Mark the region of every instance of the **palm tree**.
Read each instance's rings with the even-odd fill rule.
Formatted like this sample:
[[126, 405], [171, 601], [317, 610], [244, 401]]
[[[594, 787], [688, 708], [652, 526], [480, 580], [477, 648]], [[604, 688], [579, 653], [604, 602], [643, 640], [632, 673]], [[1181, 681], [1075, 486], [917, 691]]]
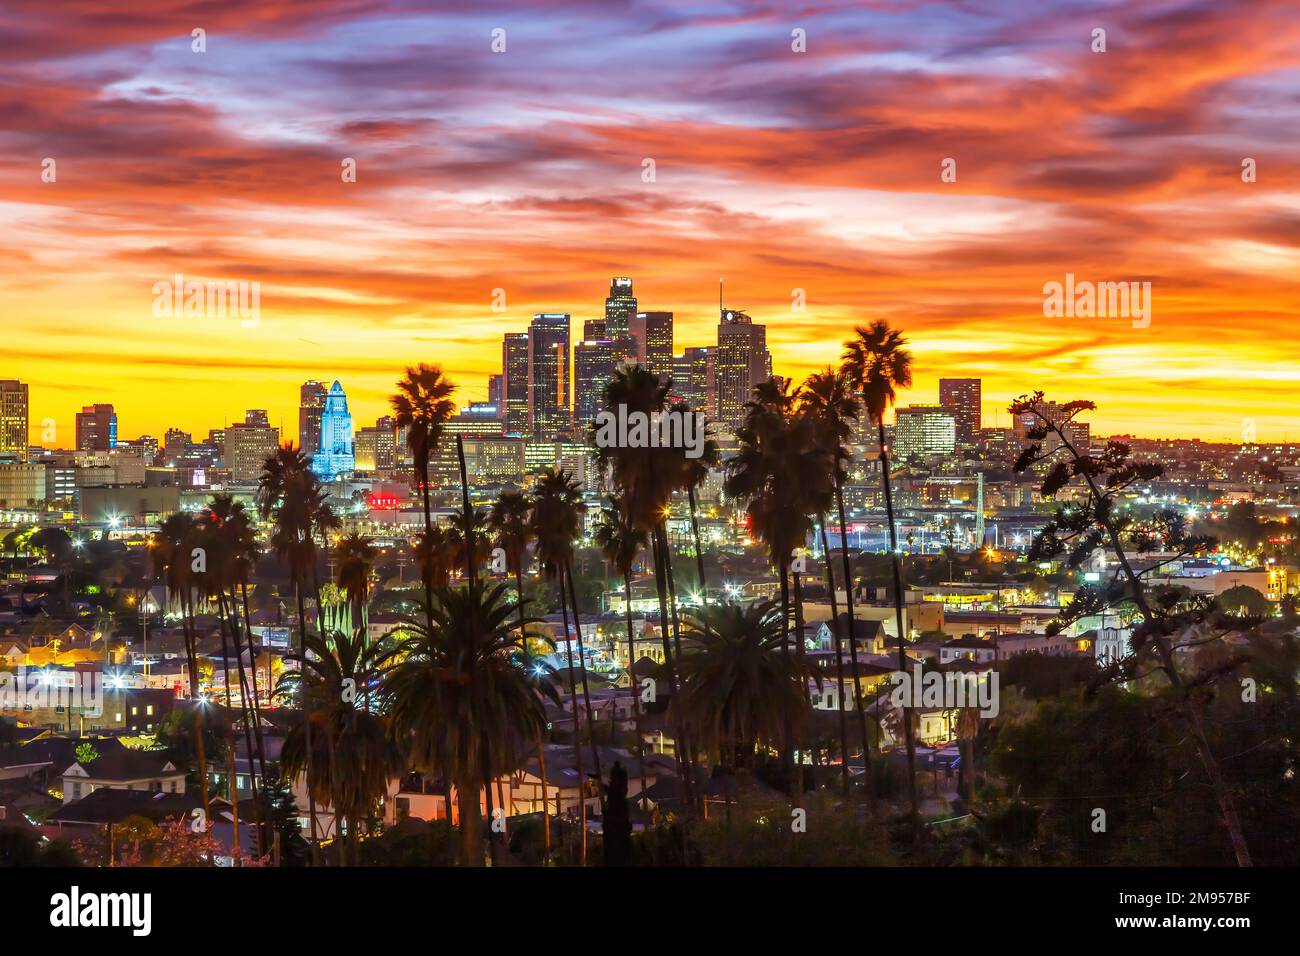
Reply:
[[[894, 586], [894, 598], [899, 649], [899, 669], [905, 673], [909, 671], [905, 650], [902, 572], [894, 517], [888, 453], [885, 438], [884, 416], [887, 409], [895, 403], [897, 389], [911, 386], [911, 354], [904, 348], [906, 341], [901, 332], [891, 328], [885, 321], [875, 321], [868, 327], [855, 327], [855, 338], [845, 343], [843, 372], [855, 392], [860, 393], [868, 419], [877, 425], [882, 483], [885, 498]], [[905, 714], [904, 725], [908, 762], [909, 787], [914, 838], [919, 839], [920, 829], [919, 803], [915, 779], [915, 736], [910, 715]]]
[[[326, 503], [326, 495], [303, 453], [287, 444], [265, 461], [257, 495], [259, 512], [263, 520], [271, 520], [274, 526], [270, 538], [272, 549], [281, 559], [288, 562], [294, 587], [299, 627], [299, 653], [305, 652], [307, 636], [304, 590], [316, 581], [317, 567], [316, 536], [336, 520]], [[308, 800], [312, 846], [315, 853], [317, 834], [315, 801], [308, 787]], [[305, 721], [304, 726], [307, 737], [305, 749], [308, 765], [313, 759], [314, 749], [311, 744], [311, 721]], [[319, 589], [315, 587], [318, 628], [322, 622]]]
[[415, 559], [423, 577], [428, 580], [433, 589], [448, 587], [456, 561], [456, 548], [454, 535], [451, 530], [435, 525], [430, 529], [421, 532], [417, 535], [414, 547]]
[[[691, 529], [696, 558], [699, 590], [701, 603], [707, 607], [707, 584], [701, 540], [699, 530], [696, 490], [707, 478], [711, 470], [717, 467], [719, 460], [717, 442], [707, 436], [699, 457], [692, 458], [682, 454], [679, 485], [687, 491]], [[683, 415], [702, 414], [691, 410], [686, 402], [675, 404], [672, 410]]]
[[202, 704], [199, 691], [199, 673], [194, 622], [194, 586], [193, 573], [197, 531], [193, 516], [183, 512], [177, 512], [164, 518], [154, 536], [151, 551], [155, 566], [155, 572], [164, 578], [170, 600], [179, 604], [182, 615], [182, 627], [188, 664], [190, 697], [193, 714], [195, 746], [202, 807], [205, 821], [211, 819], [208, 792], [206, 759], [202, 726]]
[[[603, 780], [599, 753], [595, 739], [593, 711], [591, 706], [586, 664], [585, 646], [573, 582], [574, 543], [580, 535], [585, 506], [582, 502], [580, 487], [567, 472], [551, 468], [541, 472], [534, 490], [531, 525], [537, 544], [537, 552], [545, 576], [558, 582], [565, 629], [566, 653], [574, 704], [575, 752], [580, 773], [580, 807], [585, 813], [585, 802], [582, 798], [580, 735], [577, 698], [578, 688], [574, 678], [572, 646], [568, 638], [568, 615], [566, 607], [571, 607], [577, 637], [581, 690], [594, 769], [602, 788]], [[605, 803], [601, 789], [601, 807]]]
[[603, 508], [595, 530], [595, 543], [604, 556], [623, 578], [626, 633], [628, 648], [628, 675], [634, 706], [634, 715], [638, 758], [641, 769], [641, 792], [643, 801], [647, 785], [639, 690], [632, 670], [636, 660], [632, 615], [631, 576], [639, 552], [649, 546], [649, 533], [643, 528], [637, 527], [629, 514], [613, 502], [613, 507]]
[[[421, 769], [441, 768], [454, 778], [459, 804], [463, 862], [467, 865], [483, 865], [479, 793], [498, 773], [512, 771], [527, 742], [535, 741], [546, 724], [543, 704], [517, 654], [523, 640], [523, 626], [514, 613], [517, 608], [506, 600], [504, 584], [487, 589], [467, 586], [455, 589], [438, 589], [429, 616], [434, 621], [431, 630], [410, 621], [407, 635], [394, 652], [398, 662], [384, 672], [383, 687], [394, 736], [408, 746], [412, 762]], [[486, 760], [482, 741], [495, 743]]]
[[[771, 378], [754, 388], [754, 397], [746, 406], [746, 416], [736, 433], [738, 451], [728, 462], [724, 490], [732, 497], [746, 503], [746, 515], [751, 533], [766, 545], [769, 559], [778, 572], [781, 598], [783, 645], [788, 654], [791, 607], [789, 578], [794, 551], [805, 546], [813, 528], [809, 515], [821, 509], [823, 501], [829, 499], [829, 465], [811, 420], [795, 414], [798, 392], [790, 392], [788, 379]], [[784, 751], [787, 771], [794, 770], [796, 778], [789, 782], [802, 791], [802, 760], [792, 767], [795, 742], [792, 729]], [[805, 652], [802, 632], [795, 643], [796, 656], [802, 661]]]
[[517, 491], [507, 491], [498, 496], [488, 513], [487, 526], [494, 536], [495, 545], [505, 552], [507, 569], [515, 578], [519, 612], [522, 618], [524, 601], [523, 580], [523, 569], [528, 549], [533, 537], [529, 522], [531, 506], [527, 498]]
[[[852, 424], [859, 416], [858, 402], [844, 375], [829, 368], [809, 377], [800, 392], [800, 412], [814, 423], [816, 438], [824, 453], [833, 463], [834, 496], [841, 536], [841, 553], [849, 630], [848, 638], [854, 690], [854, 702], [863, 755], [865, 792], [869, 802], [872, 791], [869, 741], [858, 666], [852, 575], [847, 545], [846, 524], [843, 489], [846, 478], [845, 463], [851, 456], [846, 446], [852, 435]], [[844, 701], [842, 637], [838, 632], [838, 618], [833, 569], [824, 516], [819, 516], [831, 609], [836, 653], [837, 679], [840, 685], [837, 697], [840, 724], [842, 790], [847, 794], [849, 784], [848, 769], [848, 749]]]
[[336, 547], [336, 553], [339, 559], [338, 584], [344, 591], [353, 609], [353, 627], [366, 634], [366, 609], [369, 597], [370, 580], [378, 553], [372, 538], [353, 532], [342, 538]]
[[721, 764], [733, 775], [740, 769], [752, 769], [755, 746], [772, 745], [786, 737], [789, 727], [805, 725], [811, 711], [807, 690], [809, 680], [822, 681], [816, 668], [788, 653], [785, 616], [777, 603], [769, 600], [744, 604], [728, 601], [686, 616], [686, 632], [693, 642], [681, 661], [683, 690], [674, 704], [694, 729], [697, 741], [716, 750]]
[[[434, 537], [430, 496], [429, 462], [440, 443], [445, 425], [455, 412], [455, 406], [450, 397], [456, 388], [439, 367], [422, 364], [407, 368], [405, 378], [397, 383], [398, 393], [390, 398], [397, 427], [407, 429], [407, 441], [414, 463], [416, 481], [421, 490], [426, 544], [431, 544]], [[427, 629], [432, 630], [432, 582], [426, 571], [424, 579], [426, 620]]]
[[279, 682], [284, 691], [307, 701], [302, 720], [291, 728], [284, 741], [281, 758], [285, 772], [290, 776], [305, 775], [313, 801], [332, 808], [335, 816], [335, 836], [340, 848], [340, 862], [346, 865], [351, 842], [361, 822], [370, 816], [379, 800], [386, 795], [389, 780], [405, 767], [398, 739], [388, 732], [387, 718], [356, 706], [358, 697], [369, 699], [393, 650], [382, 643], [368, 644], [359, 628], [351, 633], [308, 634], [303, 650], [285, 657], [294, 666], [282, 674]]
[[[681, 653], [680, 631], [675, 612], [670, 626], [669, 600], [671, 565], [671, 551], [665, 527], [672, 495], [683, 479], [682, 450], [621, 445], [616, 447], [597, 447], [597, 455], [607, 474], [607, 480], [633, 524], [649, 532], [659, 608], [660, 632], [669, 686], [674, 696], [678, 693], [679, 683], [675, 660]], [[606, 410], [616, 411], [620, 408], [649, 417], [661, 415], [667, 407], [669, 387], [657, 376], [638, 364], [620, 367], [605, 387], [604, 402]], [[691, 808], [695, 772], [693, 750], [684, 728], [674, 721], [674, 733], [683, 764], [683, 795], [685, 808]]]

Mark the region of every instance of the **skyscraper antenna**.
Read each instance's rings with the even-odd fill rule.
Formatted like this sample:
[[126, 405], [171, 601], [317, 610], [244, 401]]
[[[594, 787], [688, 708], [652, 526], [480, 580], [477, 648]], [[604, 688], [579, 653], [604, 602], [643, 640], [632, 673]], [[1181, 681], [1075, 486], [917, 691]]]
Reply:
[[720, 317], [724, 309], [723, 304], [723, 278], [719, 277], [719, 305]]

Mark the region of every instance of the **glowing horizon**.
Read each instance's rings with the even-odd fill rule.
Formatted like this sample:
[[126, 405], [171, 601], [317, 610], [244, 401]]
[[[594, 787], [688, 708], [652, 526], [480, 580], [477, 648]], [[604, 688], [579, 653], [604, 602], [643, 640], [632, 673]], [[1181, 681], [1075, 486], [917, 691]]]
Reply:
[[[682, 6], [669, 0], [565, 8], [488, 2], [465, 14], [454, 4], [380, 0], [275, 0], [194, 10], [180, 0], [161, 0], [148, 15], [103, 15], [93, 0], [13, 0], [0, 17], [0, 216], [5, 337], [0, 376], [29, 384], [31, 443], [71, 448], [75, 411], [99, 401], [115, 405], [122, 440], [179, 427], [200, 437], [258, 407], [296, 439], [298, 386], [307, 379], [343, 382], [358, 428], [374, 423], [406, 364], [439, 363], [457, 384], [460, 404], [486, 398], [488, 375], [499, 371], [502, 333], [525, 330], [533, 312], [570, 311], [577, 341], [583, 320], [600, 316], [610, 276], [631, 275], [640, 307], [675, 312], [675, 348], [715, 344], [717, 277], [726, 277], [727, 303], [766, 325], [776, 373], [799, 379], [837, 359], [853, 325], [886, 318], [909, 337], [917, 382], [898, 404], [934, 403], [940, 376], [983, 379], [985, 427], [1009, 424], [1005, 404], [1024, 391], [1096, 401], [1093, 433], [1238, 442], [1249, 429], [1263, 442], [1299, 440], [1293, 328], [1300, 299], [1300, 193], [1295, 156], [1300, 135], [1300, 24], [1289, 3], [1261, 0], [1245, 11], [1202, 3], [1156, 2], [1137, 10], [1049, 1], [1027, 16], [998, 4], [836, 3], [791, 13], [736, 2]], [[175, 276], [261, 283], [261, 321], [155, 317], [153, 285]], [[1069, 274], [1082, 280], [1151, 282], [1152, 322], [1043, 316], [1043, 286]], [[1089, 49], [1097, 27], [1107, 30], [1107, 52]], [[793, 29], [806, 30], [807, 53], [792, 51]], [[193, 52], [193, 28], [206, 29], [206, 52]], [[356, 182], [339, 176], [344, 159], [356, 160]], [[506, 30], [506, 52], [491, 52], [496, 28]], [[944, 159], [956, 159], [956, 181], [940, 178]], [[1256, 161], [1257, 181], [1243, 181], [1243, 159]], [[57, 423], [57, 441], [41, 441], [46, 418]], [[56, 181], [42, 181], [44, 159], [56, 160]], [[505, 289], [505, 312], [492, 311], [495, 289]], [[655, 160], [655, 181], [643, 181], [644, 159]]]

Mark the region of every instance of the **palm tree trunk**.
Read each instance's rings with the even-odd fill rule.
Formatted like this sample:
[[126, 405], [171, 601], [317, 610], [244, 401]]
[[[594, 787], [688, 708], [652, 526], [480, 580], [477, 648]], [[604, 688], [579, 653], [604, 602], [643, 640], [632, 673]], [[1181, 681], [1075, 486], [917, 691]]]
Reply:
[[847, 525], [843, 494], [843, 483], [837, 473], [836, 480], [836, 503], [840, 525], [842, 565], [846, 594], [846, 611], [848, 616], [850, 661], [853, 673], [853, 686], [857, 719], [863, 752], [864, 768], [864, 783], [867, 806], [871, 807], [874, 795], [871, 777], [870, 755], [871, 751], [867, 727], [867, 720], [861, 689], [856, 642], [856, 626], [854, 610], [853, 577], [847, 542]]
[[566, 576], [568, 581], [568, 593], [572, 608], [574, 624], [579, 648], [581, 680], [589, 740], [593, 756], [593, 764], [599, 786], [600, 803], [603, 821], [605, 809], [604, 782], [595, 730], [596, 726], [591, 705], [585, 655], [585, 644], [582, 635], [578, 604], [574, 585], [571, 565], [567, 564], [561, 567], [561, 585], [562, 593]]
[[198, 685], [197, 640], [192, 599], [192, 595], [187, 593], [182, 596], [183, 634], [187, 635], [187, 649], [191, 664], [190, 686], [194, 715], [193, 721], [194, 727], [196, 756], [205, 831], [211, 826], [211, 817], [207, 775], [207, 768], [203, 733], [202, 704], [199, 698]]
[[702, 607], [707, 607], [707, 584], [697, 516], [697, 505], [694, 485], [688, 484], [687, 488], [690, 519], [694, 546], [696, 554], [697, 569]]
[[492, 782], [493, 778], [490, 743], [485, 735], [480, 744], [481, 757], [483, 769], [483, 788], [487, 813], [488, 831], [488, 857], [490, 865], [494, 867], [498, 865], [498, 834], [495, 827], [494, 801], [492, 791]]
[[[901, 559], [898, 553], [889, 469], [888, 453], [886, 449], [883, 417], [877, 420], [880, 449], [880, 458], [882, 482], [885, 498], [894, 586], [894, 599], [899, 647], [899, 670], [906, 675], [909, 669], [904, 648], [905, 644]], [[915, 779], [915, 735], [911, 719], [911, 708], [904, 707], [904, 725], [908, 764], [909, 792], [911, 804], [913, 842], [920, 842], [920, 821], [919, 802]]]
[[[801, 667], [805, 664], [804, 614], [803, 607], [802, 574], [791, 572], [793, 587], [795, 631], [795, 656]], [[815, 726], [809, 721], [813, 737], [811, 749], [814, 769], [814, 790], [816, 786], [816, 768], [818, 764], [818, 751]], [[797, 767], [797, 787], [800, 794], [804, 793], [804, 779], [803, 762], [800, 758]], [[802, 745], [804, 738], [801, 728], [796, 727], [796, 742]], [[808, 694], [806, 685], [802, 690], [806, 702]], [[802, 746], [800, 746], [800, 757], [802, 757]]]
[[[248, 716], [248, 703], [237, 624], [231, 620], [224, 590], [219, 590], [217, 599], [222, 641], [223, 662], [227, 714], [225, 719], [227, 743], [229, 754], [230, 793], [233, 809], [235, 858], [238, 865], [239, 855], [238, 790], [234, 734], [229, 722], [230, 691], [229, 647], [227, 641], [227, 629], [233, 630], [233, 641], [236, 651], [241, 690], [241, 721], [249, 754], [250, 779], [253, 801], [255, 825], [257, 818], [257, 794], [255, 776], [252, 772], [252, 742]], [[259, 844], [258, 855], [262, 855]]]
[[459, 811], [462, 846], [462, 861], [464, 866], [479, 867], [484, 865], [482, 842], [482, 818], [479, 802], [479, 786], [472, 774], [463, 774], [456, 780], [457, 800]]
[[[428, 455], [426, 450], [416, 463], [421, 478], [422, 506], [426, 534], [425, 541], [426, 548], [431, 549], [433, 544], [433, 529], [429, 488]], [[433, 633], [432, 605], [432, 580], [434, 556], [431, 552], [424, 563], [422, 574], [425, 596], [425, 612], [427, 633]], [[451, 817], [450, 804], [447, 809], [449, 822]]]
[[563, 569], [560, 570], [559, 585], [566, 651], [566, 656], [573, 713], [574, 737], [574, 751], [578, 781], [578, 806], [581, 826], [580, 845], [580, 865], [585, 867], [587, 860], [586, 808], [585, 800], [584, 777], [581, 749], [581, 736], [577, 680], [573, 664], [572, 643], [569, 636], [569, 626], [568, 603], [565, 596]]
[[241, 581], [242, 611], [252, 673], [253, 725], [258, 751], [260, 776], [264, 782], [267, 778], [259, 693], [257, 685], [257, 659], [253, 643], [251, 627], [251, 617], [248, 598], [247, 579]]
[[[677, 661], [682, 660], [679, 612], [675, 587], [675, 574], [672, 562], [672, 551], [667, 535], [665, 522], [660, 522], [661, 537], [660, 544], [664, 558], [664, 564], [675, 655]], [[683, 722], [684, 743], [688, 773], [692, 784], [691, 796], [702, 798], [702, 794], [698, 795], [694, 794], [694, 785], [696, 776], [697, 756], [689, 726]], [[690, 805], [694, 807], [693, 800]]]
[[[837, 705], [840, 743], [841, 771], [841, 788], [843, 796], [847, 798], [849, 794], [849, 771], [848, 762], [849, 756], [845, 698], [842, 638], [838, 616], [838, 609], [834, 583], [833, 566], [830, 555], [829, 543], [825, 527], [825, 515], [818, 515], [818, 521], [823, 549], [823, 554], [831, 611], [831, 628], [835, 651], [837, 690]], [[857, 684], [857, 673], [853, 679]]]
[[[542, 806], [544, 830], [544, 847], [547, 859], [551, 849], [551, 835], [550, 816], [548, 806], [548, 784], [543, 742], [540, 728], [536, 732], [535, 739], [538, 752], [539, 768], [542, 790]], [[559, 809], [557, 796], [557, 814]]]
[[[788, 575], [789, 558], [783, 558], [778, 564], [778, 572], [780, 580], [780, 596], [782, 611], [781, 633], [782, 637], [781, 649], [783, 655], [788, 659], [790, 652], [790, 618], [791, 606]], [[786, 713], [783, 717], [784, 752], [782, 762], [786, 785], [790, 790], [792, 799], [797, 799], [800, 790], [796, 788], [793, 721], [790, 714]]]
[[[666, 548], [662, 547], [662, 539], [667, 536], [662, 533], [661, 523], [656, 523], [652, 531], [653, 556], [655, 569], [656, 585], [660, 614], [661, 640], [671, 690], [675, 701], [679, 699], [680, 687], [671, 643], [668, 610], [667, 576], [665, 566], [667, 562]], [[674, 707], [674, 734], [676, 739], [678, 764], [681, 777], [681, 794], [683, 810], [688, 811], [692, 806], [691, 796], [693, 788], [689, 745], [687, 741], [679, 708]]]
[[640, 766], [640, 777], [642, 801], [647, 787], [644, 747], [644, 741], [642, 733], [642, 718], [640, 704], [640, 693], [632, 669], [635, 659], [635, 642], [633, 629], [631, 603], [631, 569], [627, 568], [624, 574], [625, 602], [625, 615], [629, 654], [629, 675], [634, 705], [634, 718], [638, 758]]
[[[317, 839], [318, 835], [317, 818], [315, 804], [311, 789], [311, 783], [313, 779], [313, 761], [310, 713], [310, 705], [307, 699], [307, 687], [305, 677], [305, 660], [303, 661], [304, 678], [300, 684], [300, 697], [299, 704], [303, 711], [304, 723], [306, 771], [306, 791], [309, 808], [309, 830], [311, 854], [313, 863], [319, 863]], [[295, 575], [295, 594], [299, 624], [299, 652], [305, 659], [306, 651], [305, 645], [306, 623], [305, 607], [302, 591], [301, 572]]]

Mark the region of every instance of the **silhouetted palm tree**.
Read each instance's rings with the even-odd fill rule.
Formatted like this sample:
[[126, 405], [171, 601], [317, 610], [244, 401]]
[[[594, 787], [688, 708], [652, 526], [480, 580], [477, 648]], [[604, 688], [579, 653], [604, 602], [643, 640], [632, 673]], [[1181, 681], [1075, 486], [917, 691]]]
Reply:
[[[845, 463], [851, 456], [847, 446], [852, 434], [852, 424], [859, 416], [858, 401], [844, 375], [831, 369], [808, 377], [800, 393], [800, 412], [813, 421], [817, 440], [826, 456], [832, 462], [835, 504], [840, 527], [842, 567], [845, 583], [849, 651], [853, 677], [854, 702], [864, 761], [864, 790], [869, 802], [874, 789], [871, 782], [870, 747], [861, 688], [857, 650], [852, 571], [847, 544], [847, 528], [843, 489], [846, 478]], [[840, 725], [842, 764], [841, 771], [842, 789], [847, 794], [849, 783], [848, 760], [849, 755], [846, 726], [842, 642], [844, 635], [840, 634], [833, 568], [823, 513], [819, 518], [831, 607], [833, 638], [835, 642], [838, 688], [837, 699]]]
[[529, 546], [534, 538], [529, 523], [531, 504], [521, 492], [507, 491], [498, 496], [488, 513], [487, 526], [494, 536], [495, 544], [505, 552], [507, 571], [513, 575], [516, 583], [517, 601], [521, 617], [524, 603], [523, 572]]
[[[440, 443], [445, 425], [457, 409], [450, 397], [456, 388], [439, 367], [422, 364], [407, 368], [405, 378], [397, 383], [398, 393], [390, 398], [397, 427], [407, 429], [407, 444], [413, 458], [416, 482], [421, 490], [426, 543], [431, 546], [434, 535], [430, 494], [429, 462]], [[424, 579], [426, 626], [432, 630], [431, 618], [433, 582], [427, 574]]]
[[[483, 865], [479, 792], [499, 773], [513, 770], [526, 745], [536, 740], [546, 724], [543, 703], [521, 663], [522, 627], [505, 595], [505, 584], [486, 589], [466, 587], [436, 590], [430, 630], [413, 621], [407, 626], [408, 634], [396, 650], [398, 662], [385, 672], [383, 686], [395, 737], [407, 745], [414, 765], [422, 769], [439, 768], [455, 781], [460, 814], [463, 862], [467, 865]], [[481, 742], [494, 742], [487, 760]]]
[[345, 593], [353, 609], [352, 625], [366, 635], [366, 610], [369, 598], [371, 576], [378, 553], [371, 538], [352, 531], [341, 539], [336, 547], [336, 554], [339, 560], [338, 583]]
[[614, 507], [603, 508], [595, 530], [595, 543], [605, 557], [623, 578], [626, 633], [628, 648], [628, 670], [630, 690], [633, 698], [637, 751], [641, 769], [641, 794], [645, 793], [647, 784], [639, 689], [632, 669], [637, 662], [632, 617], [631, 576], [639, 552], [649, 545], [649, 533], [643, 528], [637, 527], [626, 512], [620, 509], [618, 502], [613, 502]]
[[[899, 646], [899, 669], [905, 673], [909, 671], [905, 650], [902, 572], [894, 516], [888, 452], [885, 439], [884, 414], [894, 404], [897, 390], [911, 386], [911, 354], [904, 348], [906, 341], [901, 332], [890, 327], [886, 322], [876, 321], [868, 327], [855, 327], [855, 338], [846, 342], [843, 357], [843, 372], [854, 390], [860, 394], [868, 417], [877, 426], [882, 483], [885, 499], [894, 587], [894, 598]], [[904, 725], [907, 752], [913, 833], [919, 840], [920, 826], [919, 803], [915, 780], [915, 736], [910, 715], [905, 714]]]

